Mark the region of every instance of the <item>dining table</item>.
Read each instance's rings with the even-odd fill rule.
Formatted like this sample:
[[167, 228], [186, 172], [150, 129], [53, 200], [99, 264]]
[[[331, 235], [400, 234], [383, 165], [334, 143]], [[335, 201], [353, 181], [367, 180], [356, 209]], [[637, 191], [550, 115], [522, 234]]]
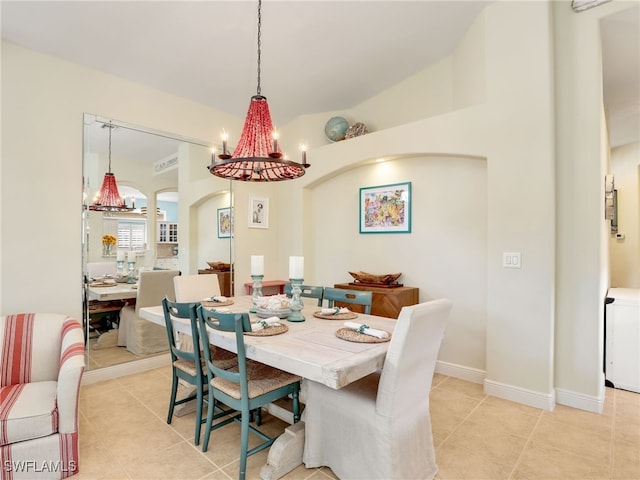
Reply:
[[[286, 325], [286, 331], [273, 335], [245, 335], [246, 354], [248, 358], [300, 376], [305, 381], [318, 382], [337, 390], [382, 368], [390, 341], [374, 340], [362, 342], [356, 341], [348, 335], [343, 335], [345, 316], [350, 316], [349, 321], [365, 324], [372, 329], [383, 330], [392, 335], [395, 325], [395, 319], [360, 313], [323, 316], [316, 299], [302, 298], [303, 304], [302, 313], [304, 321], [291, 322], [284, 318], [280, 320], [280, 325]], [[259, 471], [262, 480], [278, 479], [301, 464], [304, 446], [304, 421], [289, 426], [270, 448], [266, 465]], [[209, 342], [217, 347], [236, 352], [235, 333], [209, 329]], [[234, 313], [249, 312], [253, 305], [250, 295], [229, 298], [223, 308]], [[160, 325], [165, 326], [162, 306], [140, 308], [139, 317]], [[188, 319], [176, 319], [172, 320], [176, 331], [191, 335], [191, 328]], [[251, 322], [260, 321], [256, 313], [250, 313]]]
[[103, 282], [90, 282], [87, 285], [88, 300], [94, 300], [101, 301], [126, 300], [136, 298], [137, 294], [137, 283], [130, 284], [123, 282], [122, 283], [118, 282], [110, 284], [106, 284]]

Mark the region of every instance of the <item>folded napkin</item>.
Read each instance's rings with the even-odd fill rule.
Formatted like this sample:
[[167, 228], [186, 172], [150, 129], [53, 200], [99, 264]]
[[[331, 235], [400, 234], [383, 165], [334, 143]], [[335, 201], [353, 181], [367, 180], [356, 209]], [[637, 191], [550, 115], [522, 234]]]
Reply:
[[273, 316], [264, 319], [260, 319], [251, 325], [253, 332], [261, 330], [270, 326], [280, 326], [280, 320], [277, 316]]
[[204, 298], [203, 301], [212, 301], [218, 303], [223, 303], [227, 301], [228, 300], [227, 297], [219, 295], [220, 296], [213, 296]]
[[370, 328], [368, 325], [355, 322], [344, 322], [344, 326], [351, 329], [355, 330], [361, 333], [373, 336], [381, 339], [388, 338], [389, 334], [385, 331]]
[[324, 315], [328, 315], [339, 314], [348, 313], [351, 311], [347, 308], [343, 307], [342, 308], [338, 307], [332, 307], [330, 308], [322, 308], [321, 310], [321, 314]]

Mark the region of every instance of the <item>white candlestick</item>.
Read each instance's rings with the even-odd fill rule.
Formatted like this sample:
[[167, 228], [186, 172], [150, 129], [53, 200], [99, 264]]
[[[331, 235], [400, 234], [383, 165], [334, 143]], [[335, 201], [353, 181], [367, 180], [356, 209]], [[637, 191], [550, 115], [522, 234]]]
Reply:
[[304, 257], [298, 256], [289, 256], [289, 279], [304, 279]]
[[125, 259], [125, 251], [121, 250], [118, 250], [117, 253], [117, 261], [124, 261]]
[[251, 255], [251, 275], [264, 275], [264, 256]]
[[223, 130], [223, 132], [221, 136], [222, 142], [222, 154], [225, 155], [227, 154], [227, 144], [228, 136], [226, 132], [226, 131]]
[[136, 261], [136, 252], [132, 251], [129, 251], [128, 254], [128, 262], [132, 262], [135, 263]]

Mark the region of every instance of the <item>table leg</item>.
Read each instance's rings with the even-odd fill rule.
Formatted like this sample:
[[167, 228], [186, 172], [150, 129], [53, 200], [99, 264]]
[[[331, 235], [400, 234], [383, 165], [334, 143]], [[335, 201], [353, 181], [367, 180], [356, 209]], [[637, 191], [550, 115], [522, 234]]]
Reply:
[[260, 471], [260, 478], [263, 480], [276, 480], [280, 478], [297, 467], [302, 464], [302, 460], [305, 435], [305, 423], [301, 421], [286, 428], [283, 434], [277, 438], [270, 448], [267, 460], [267, 464], [262, 467]]

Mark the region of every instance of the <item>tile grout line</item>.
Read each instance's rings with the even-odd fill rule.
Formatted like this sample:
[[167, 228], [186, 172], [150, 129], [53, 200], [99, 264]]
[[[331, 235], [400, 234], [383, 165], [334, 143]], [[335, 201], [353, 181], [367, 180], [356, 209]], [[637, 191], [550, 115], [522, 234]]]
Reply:
[[516, 472], [520, 464], [526, 450], [530, 444], [533, 436], [541, 421], [545, 410], [541, 410], [538, 414], [538, 418], [535, 424], [527, 438], [525, 442], [509, 476], [509, 480], [513, 479]]
[[[484, 395], [482, 399], [478, 403], [459, 423], [443, 440], [439, 445], [438, 448], [439, 450], [449, 439], [467, 420], [485, 401], [488, 397], [488, 395]], [[473, 397], [468, 397], [471, 398]]]
[[[192, 448], [216, 469], [206, 474], [201, 478], [205, 478], [215, 472], [221, 472], [228, 478], [230, 478], [222, 468], [224, 468], [215, 463], [207, 456], [193, 443], [170, 424], [166, 424], [166, 418], [164, 418], [159, 415], [146, 404], [142, 399], [147, 397], [138, 398], [139, 397], [130, 392], [129, 394], [158, 420], [164, 425], [168, 426], [178, 437], [182, 439], [180, 442], [168, 446], [164, 449], [165, 451], [182, 443], [185, 443]], [[128, 386], [121, 383], [118, 378], [114, 379], [119, 383], [122, 388], [126, 390]], [[127, 474], [130, 480], [132, 480], [123, 465], [121, 465], [123, 469]]]

